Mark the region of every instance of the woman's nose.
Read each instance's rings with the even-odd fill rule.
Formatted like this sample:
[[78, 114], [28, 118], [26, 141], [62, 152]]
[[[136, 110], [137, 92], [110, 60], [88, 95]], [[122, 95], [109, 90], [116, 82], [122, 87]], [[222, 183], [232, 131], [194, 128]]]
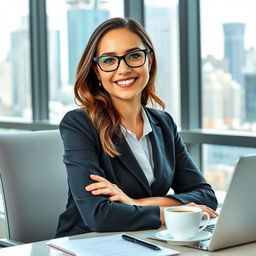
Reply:
[[131, 68], [127, 65], [123, 59], [120, 61], [120, 63], [118, 68], [118, 72], [121, 73], [127, 73], [131, 72]]

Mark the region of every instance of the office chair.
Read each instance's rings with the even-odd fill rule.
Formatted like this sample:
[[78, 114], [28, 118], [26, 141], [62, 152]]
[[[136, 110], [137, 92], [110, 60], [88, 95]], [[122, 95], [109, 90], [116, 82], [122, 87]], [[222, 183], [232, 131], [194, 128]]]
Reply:
[[68, 189], [66, 171], [63, 162], [63, 146], [58, 130], [53, 130], [49, 131], [32, 131], [22, 132], [0, 133], [0, 173], [6, 218], [7, 232], [7, 239], [2, 239], [2, 245], [15, 245], [20, 243], [27, 243], [50, 239], [54, 238], [56, 230], [59, 215], [64, 211], [67, 198]]

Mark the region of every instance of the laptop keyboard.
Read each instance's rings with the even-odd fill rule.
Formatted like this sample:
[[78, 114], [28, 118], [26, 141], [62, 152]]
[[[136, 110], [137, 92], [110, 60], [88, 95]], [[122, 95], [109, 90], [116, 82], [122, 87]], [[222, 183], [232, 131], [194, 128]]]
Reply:
[[212, 233], [215, 227], [215, 224], [211, 224], [207, 226], [202, 230], [207, 231]]

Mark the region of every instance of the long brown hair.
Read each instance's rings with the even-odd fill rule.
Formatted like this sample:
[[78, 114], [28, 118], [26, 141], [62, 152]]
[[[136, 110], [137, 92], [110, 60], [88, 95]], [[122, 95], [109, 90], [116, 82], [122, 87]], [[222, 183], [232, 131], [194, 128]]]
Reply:
[[[117, 17], [107, 20], [97, 27], [91, 36], [84, 51], [78, 66], [76, 76], [76, 80], [74, 90], [76, 101], [78, 104], [84, 108], [98, 132], [100, 137], [103, 148], [106, 154], [113, 157], [120, 155], [115, 145], [112, 140], [115, 134], [120, 140], [122, 136], [120, 125], [120, 115], [113, 105], [110, 98], [109, 94], [104, 90], [103, 86], [99, 86], [99, 80], [93, 68], [93, 59], [95, 56], [99, 41], [104, 34], [111, 30], [121, 28], [126, 28], [135, 33], [140, 37], [143, 43], [150, 51], [154, 53], [154, 49], [151, 40], [142, 26], [132, 19], [126, 19]], [[141, 104], [145, 106], [150, 101], [153, 105], [158, 104], [164, 108], [165, 106], [161, 100], [155, 93], [155, 85], [157, 66], [155, 58], [154, 57], [150, 72], [150, 77], [148, 83], [142, 93]]]

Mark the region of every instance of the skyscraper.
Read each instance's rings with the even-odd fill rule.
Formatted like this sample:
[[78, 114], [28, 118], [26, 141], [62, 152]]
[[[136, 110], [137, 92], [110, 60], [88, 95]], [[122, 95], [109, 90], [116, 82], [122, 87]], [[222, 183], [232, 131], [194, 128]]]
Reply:
[[10, 64], [8, 58], [2, 62], [0, 62], [0, 116], [11, 116], [12, 114], [11, 108], [12, 104], [12, 90], [11, 86], [8, 86], [11, 84], [10, 69], [11, 71]]
[[[202, 77], [204, 85], [202, 89], [203, 99], [203, 127], [209, 129], [235, 129], [240, 126], [241, 104], [241, 86], [237, 82], [233, 80], [230, 74], [225, 72], [217, 66], [215, 66], [210, 62], [214, 59], [209, 59], [208, 61], [204, 59], [203, 71], [203, 75]], [[216, 64], [215, 60], [213, 63]]]
[[245, 118], [246, 122], [250, 124], [255, 126], [256, 124], [256, 48], [252, 47], [246, 51], [246, 67], [244, 68], [245, 86], [244, 84], [245, 102]]
[[76, 69], [79, 61], [81, 57], [82, 53], [91, 34], [96, 27], [98, 25], [102, 22], [110, 17], [110, 14], [108, 10], [99, 10], [98, 8], [97, 1], [95, 0], [94, 3], [93, 9], [88, 9], [91, 7], [85, 4], [89, 1], [79, 0], [66, 0], [66, 3], [69, 4], [70, 8], [67, 12], [68, 30], [68, 55], [69, 63], [68, 61], [69, 84], [73, 84], [75, 80]]
[[166, 110], [170, 112], [173, 116], [176, 122], [179, 123], [180, 121], [180, 112], [179, 69], [179, 60], [178, 53], [179, 55], [178, 36], [178, 18], [177, 13], [178, 7], [175, 1], [173, 2], [166, 1], [166, 6], [151, 5], [147, 5], [145, 14], [146, 18], [146, 29], [150, 36], [152, 40], [155, 47], [157, 61], [158, 67], [158, 75], [156, 83], [156, 89], [157, 93], [162, 100], [166, 103]]
[[256, 123], [256, 73], [246, 73], [245, 76], [245, 101], [246, 117], [246, 121], [250, 123]]
[[30, 108], [31, 110], [31, 102], [30, 98], [31, 94], [30, 83], [30, 52], [28, 22], [28, 17], [23, 17], [21, 21], [21, 25], [19, 29], [11, 33], [11, 43], [10, 58], [11, 64], [12, 94], [13, 104], [12, 109], [16, 116], [24, 117], [26, 111], [26, 114]]
[[245, 24], [243, 23], [224, 23], [223, 26], [225, 39], [224, 46], [224, 53], [225, 57], [228, 61], [229, 71], [231, 74], [233, 79], [239, 83], [240, 85], [244, 85], [244, 79], [243, 75], [242, 70], [245, 64], [245, 55], [244, 40]]
[[49, 30], [48, 33], [48, 70], [50, 79], [49, 79], [50, 99], [54, 98], [56, 94], [61, 87], [61, 75], [60, 46], [60, 31], [58, 30]]

